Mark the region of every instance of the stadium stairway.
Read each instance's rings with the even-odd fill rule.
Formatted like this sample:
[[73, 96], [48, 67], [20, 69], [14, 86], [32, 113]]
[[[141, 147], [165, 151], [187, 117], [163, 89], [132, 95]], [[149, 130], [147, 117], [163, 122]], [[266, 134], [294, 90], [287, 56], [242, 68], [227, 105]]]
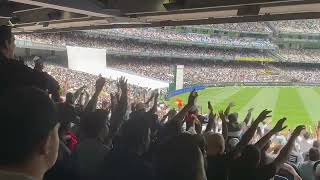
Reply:
[[282, 62], [287, 60], [279, 54], [277, 53], [279, 52], [273, 51], [268, 51], [269, 56], [271, 57], [276, 61]]
[[270, 29], [271, 29], [272, 33], [273, 31], [274, 36], [276, 36], [277, 37], [279, 33], [279, 32], [271, 22], [266, 21], [264, 22], [266, 26]]

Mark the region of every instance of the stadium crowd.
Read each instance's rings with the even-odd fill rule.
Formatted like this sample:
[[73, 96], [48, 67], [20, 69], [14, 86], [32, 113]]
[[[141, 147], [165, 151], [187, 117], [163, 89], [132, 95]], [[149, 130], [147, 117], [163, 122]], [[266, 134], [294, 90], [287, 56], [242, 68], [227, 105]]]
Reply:
[[296, 20], [278, 21], [273, 21], [271, 22], [275, 27], [278, 31], [283, 32], [287, 32], [306, 33], [319, 33], [320, 31], [320, 20], [318, 19], [306, 19], [302, 20]]
[[283, 58], [284, 56], [285, 61], [292, 62], [303, 62], [314, 63], [318, 63], [320, 60], [320, 51], [316, 50], [298, 49], [280, 49], [279, 53]]
[[270, 33], [272, 32], [270, 28], [263, 22], [250, 22], [246, 23], [231, 23], [221, 24], [205, 25], [201, 25], [197, 27], [210, 28], [226, 31], [243, 32], [253, 32], [266, 33]]
[[[186, 46], [169, 45], [164, 43], [160, 44], [146, 43], [128, 39], [108, 39], [108, 36], [99, 34], [78, 32], [71, 32], [69, 33], [58, 33], [44, 34], [22, 35], [16, 36], [16, 39], [24, 41], [30, 41], [44, 44], [59, 45], [64, 45], [85, 47], [102, 48], [107, 50], [108, 54], [119, 54], [152, 57], [166, 57], [196, 59], [205, 59], [228, 60], [236, 60], [246, 58], [259, 60], [266, 59], [273, 61], [278, 58], [272, 56], [268, 51], [255, 50], [251, 49], [221, 49], [212, 47]], [[280, 49], [277, 51], [273, 51], [280, 56], [280, 61], [291, 62], [298, 62], [315, 63], [319, 62], [320, 57], [320, 53], [318, 50], [298, 49]], [[169, 39], [170, 33], [166, 33]]]
[[286, 65], [278, 66], [269, 65], [268, 63], [257, 63], [251, 64], [245, 62], [241, 63], [236, 63], [227, 62], [225, 63], [209, 61], [177, 61], [155, 60], [149, 59], [145, 60], [137, 59], [114, 59], [110, 58], [108, 62], [108, 66], [111, 67], [124, 70], [128, 70], [145, 76], [149, 76], [170, 82], [173, 78], [173, 65], [177, 64], [184, 65], [184, 80], [186, 85], [199, 84], [203, 83], [208, 84], [212, 84], [216, 82], [290, 82], [315, 83], [320, 83], [319, 78], [320, 73], [319, 68], [290, 67], [286, 67]]
[[[84, 44], [81, 46], [86, 46], [103, 48], [108, 47], [105, 41], [101, 43], [101, 39], [111, 38], [110, 35], [116, 36], [118, 38], [124, 36], [128, 39], [127, 37], [131, 36], [142, 39], [145, 38], [149, 39], [153, 41], [157, 40], [176, 41], [186, 42], [191, 45], [193, 43], [199, 45], [206, 43], [210, 43], [219, 46], [235, 46], [249, 48], [260, 48], [273, 49], [277, 46], [266, 39], [259, 39], [242, 37], [240, 38], [222, 37], [212, 36], [201, 34], [186, 34], [170, 31], [165, 31], [156, 29], [152, 30], [134, 29], [111, 29], [109, 30], [92, 30], [83, 32], [57, 33], [44, 34], [24, 35], [18, 35], [15, 37], [19, 40], [30, 40], [36, 42], [64, 45], [75, 45]], [[81, 35], [83, 40], [86, 36], [88, 37], [95, 38], [95, 42], [79, 42]], [[100, 42], [96, 42], [98, 38]]]
[[125, 54], [130, 53], [143, 55], [148, 56], [162, 56], [179, 57], [201, 59], [205, 58], [226, 59], [233, 60], [240, 57], [265, 58], [269, 57], [267, 53], [253, 50], [228, 50], [209, 48], [204, 48], [193, 46], [170, 46], [163, 44], [149, 44], [141, 43], [134, 41], [127, 40], [119, 41], [114, 40], [106, 39], [106, 36], [101, 35], [87, 36], [87, 34], [72, 32], [74, 33], [47, 34], [23, 35], [19, 35], [15, 37], [19, 40], [26, 40], [34, 42], [53, 44], [64, 45], [78, 46], [85, 47], [104, 48], [110, 53], [118, 54], [121, 53]]
[[161, 40], [170, 41], [181, 41], [189, 43], [206, 43], [213, 44], [221, 46], [229, 46], [231, 45], [236, 46], [256, 48], [262, 48], [273, 49], [277, 47], [277, 46], [267, 39], [263, 39], [244, 37], [239, 38], [233, 37], [227, 37], [221, 36], [221, 37], [206, 35], [208, 34], [186, 33], [181, 33], [173, 31], [169, 31], [158, 28], [130, 28], [126, 29], [117, 29], [95, 30], [86, 31], [89, 33], [101, 33], [107, 35], [112, 35], [128, 37], [133, 37], [141, 39]]
[[[27, 57], [22, 58], [23, 63], [25, 63], [28, 67], [32, 68], [41, 67], [41, 71], [43, 71], [54, 78], [59, 84], [60, 88], [60, 96], [65, 97], [68, 92], [70, 92], [83, 96], [82, 100], [85, 105], [87, 100], [90, 96], [94, 94], [95, 88], [94, 90], [95, 81], [99, 76], [87, 73], [69, 69], [61, 66], [60, 64], [53, 63], [49, 61], [45, 61], [44, 59], [38, 59], [36, 55], [35, 58], [25, 58]], [[116, 81], [110, 78], [106, 79], [106, 83], [102, 90], [98, 99], [97, 107], [100, 108], [105, 105], [106, 102], [110, 102], [111, 98], [110, 93], [116, 93], [117, 86], [116, 85]], [[139, 101], [146, 101], [147, 96], [152, 92], [151, 89], [136, 86], [132, 85], [128, 85], [128, 97], [129, 103], [133, 103]]]
[[[175, 180], [179, 179], [188, 180], [261, 180], [272, 179], [292, 180], [310, 179], [315, 180], [320, 178], [320, 157], [319, 126], [316, 131], [316, 136], [308, 133], [304, 125], [299, 125], [292, 131], [285, 131], [286, 118], [281, 119], [274, 125], [268, 124], [271, 110], [263, 110], [257, 118], [251, 118], [252, 108], [248, 110], [248, 114], [243, 122], [239, 121], [237, 113], [231, 110], [236, 104], [230, 103], [224, 111], [218, 111], [208, 102], [208, 115], [202, 115], [197, 109], [197, 92], [193, 91], [189, 94], [187, 102], [178, 109], [167, 109], [166, 114], [161, 116], [157, 116], [159, 95], [155, 90], [146, 101], [142, 101], [135, 104], [128, 105], [129, 90], [127, 82], [124, 78], [119, 79], [115, 85], [110, 88], [116, 93], [111, 95], [109, 106], [97, 107], [97, 101], [106, 84], [111, 84], [102, 77], [97, 77], [93, 86], [94, 91], [88, 102], [84, 104], [80, 102], [80, 109], [76, 103], [78, 98], [82, 98], [76, 93], [67, 93], [65, 101], [58, 97], [60, 85], [51, 75], [43, 71], [43, 66], [38, 60], [33, 69], [14, 59], [14, 38], [9, 27], [0, 27], [0, 96], [0, 113], [1, 117], [0, 138], [2, 145], [0, 149], [0, 179], [7, 180], [67, 180], [74, 179], [107, 180], [111, 179], [116, 180], [138, 179], [143, 180]], [[95, 78], [92, 76], [59, 68], [50, 66], [45, 70], [68, 76], [69, 81], [78, 81], [84, 84], [91, 81], [83, 78]], [[67, 77], [60, 77], [64, 82]]]

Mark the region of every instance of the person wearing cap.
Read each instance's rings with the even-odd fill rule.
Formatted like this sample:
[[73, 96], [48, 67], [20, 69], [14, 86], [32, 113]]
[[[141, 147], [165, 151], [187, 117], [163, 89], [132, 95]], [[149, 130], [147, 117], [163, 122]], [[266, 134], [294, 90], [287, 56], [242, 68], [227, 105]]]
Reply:
[[59, 126], [56, 107], [45, 91], [35, 88], [26, 87], [4, 93], [0, 98], [0, 117], [2, 122], [0, 128], [0, 139], [1, 143], [0, 154], [0, 180], [42, 180], [46, 172], [55, 164], [58, 155], [59, 141], [58, 131]]
[[26, 87], [31, 86], [36, 87], [45, 91], [48, 90], [48, 83], [47, 78], [39, 73], [20, 62], [14, 59], [15, 43], [15, 39], [10, 27], [1, 25], [0, 28], [0, 94], [8, 90], [18, 88]]
[[60, 100], [60, 92], [59, 94], [60, 87], [59, 83], [50, 75], [46, 72], [43, 71], [44, 67], [44, 64], [42, 60], [41, 59], [37, 59], [35, 62], [35, 66], [34, 67], [35, 73], [39, 74], [39, 76], [41, 76], [45, 78], [46, 82], [46, 89], [49, 91], [47, 92], [53, 96], [51, 97], [55, 102], [59, 102]]

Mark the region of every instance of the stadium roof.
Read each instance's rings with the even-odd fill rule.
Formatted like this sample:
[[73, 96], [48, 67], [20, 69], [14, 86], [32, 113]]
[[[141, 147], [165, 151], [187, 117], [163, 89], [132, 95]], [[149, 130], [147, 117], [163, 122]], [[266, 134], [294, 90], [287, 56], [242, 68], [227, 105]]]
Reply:
[[0, 24], [15, 24], [15, 33], [66, 31], [75, 30], [140, 27], [151, 27], [168, 26], [187, 25], [210, 24], [278, 20], [320, 18], [320, 0], [0, 0]]

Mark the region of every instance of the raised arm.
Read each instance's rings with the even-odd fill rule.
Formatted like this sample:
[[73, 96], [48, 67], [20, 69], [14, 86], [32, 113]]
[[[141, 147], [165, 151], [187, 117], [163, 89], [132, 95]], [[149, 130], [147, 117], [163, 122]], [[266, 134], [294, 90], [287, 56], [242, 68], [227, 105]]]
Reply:
[[230, 103], [229, 104], [226, 109], [224, 113], [226, 117], [227, 116], [228, 116], [230, 112], [230, 109], [236, 105], [232, 102]]
[[149, 99], [145, 102], [145, 105], [148, 105], [154, 97], [155, 94], [153, 92]]
[[250, 141], [254, 135], [257, 129], [259, 124], [263, 121], [269, 117], [271, 117], [271, 115], [269, 115], [272, 111], [265, 109], [265, 110], [261, 112], [257, 119], [253, 122], [249, 129], [245, 132], [240, 141], [237, 145], [236, 147], [236, 151], [240, 151], [246, 146], [247, 146]]
[[248, 111], [248, 112], [244, 120], [244, 122], [246, 125], [247, 127], [251, 118], [252, 112], [254, 109], [252, 108], [251, 107]]
[[76, 90], [76, 92], [72, 95], [74, 96], [74, 100], [77, 100], [79, 98], [86, 87], [85, 85]]
[[271, 137], [277, 133], [280, 132], [286, 128], [288, 126], [283, 126], [286, 120], [288, 119], [285, 118], [283, 118], [279, 120], [272, 130], [271, 130], [258, 141], [255, 145], [255, 146], [261, 150], [268, 142]]
[[96, 89], [94, 94], [87, 105], [85, 109], [85, 112], [94, 112], [96, 110], [96, 106], [97, 104], [98, 98], [106, 82], [105, 78], [101, 77], [100, 76], [96, 82]]
[[301, 131], [305, 129], [305, 126], [303, 125], [299, 125], [301, 126], [297, 126], [295, 130], [293, 132], [288, 142], [287, 143], [282, 149], [277, 157], [273, 162], [273, 163], [276, 167], [278, 169], [280, 168], [282, 164], [286, 162], [288, 158], [290, 152], [292, 151], [294, 143], [295, 143], [296, 138], [300, 135]]
[[184, 118], [187, 114], [191, 107], [195, 105], [196, 98], [198, 97], [198, 94], [194, 89], [190, 94], [188, 98], [188, 102], [182, 109], [179, 113], [174, 116], [170, 121], [169, 119], [169, 123], [174, 123], [182, 125], [183, 120]]
[[90, 100], [90, 96], [87, 90], [84, 91], [84, 92], [86, 96], [85, 97], [85, 101], [83, 107], [85, 108], [88, 104]]
[[157, 92], [155, 93], [153, 99], [154, 97], [154, 102], [152, 108], [148, 111], [153, 114], [156, 113], [158, 104], [159, 93]]
[[[112, 105], [112, 112], [110, 120], [110, 128], [109, 135], [110, 141], [118, 131], [120, 127], [124, 120], [125, 115], [127, 110], [128, 104], [128, 94], [127, 79], [126, 81], [124, 77], [121, 77], [118, 83], [119, 89], [121, 89], [121, 95], [119, 98], [119, 99], [117, 97], [113, 97], [114, 101], [118, 101], [116, 105]], [[114, 99], [118, 99], [119, 100], [116, 100]]]
[[209, 119], [209, 120], [205, 130], [205, 132], [210, 132], [213, 128], [214, 130], [216, 125], [215, 124], [216, 114], [213, 113], [213, 108], [210, 101], [208, 101], [209, 117], [208, 115]]
[[219, 115], [219, 116], [222, 122], [222, 134], [225, 140], [225, 142], [227, 142], [228, 136], [228, 123], [226, 119], [225, 115], [222, 110], [221, 112], [220, 110]]

